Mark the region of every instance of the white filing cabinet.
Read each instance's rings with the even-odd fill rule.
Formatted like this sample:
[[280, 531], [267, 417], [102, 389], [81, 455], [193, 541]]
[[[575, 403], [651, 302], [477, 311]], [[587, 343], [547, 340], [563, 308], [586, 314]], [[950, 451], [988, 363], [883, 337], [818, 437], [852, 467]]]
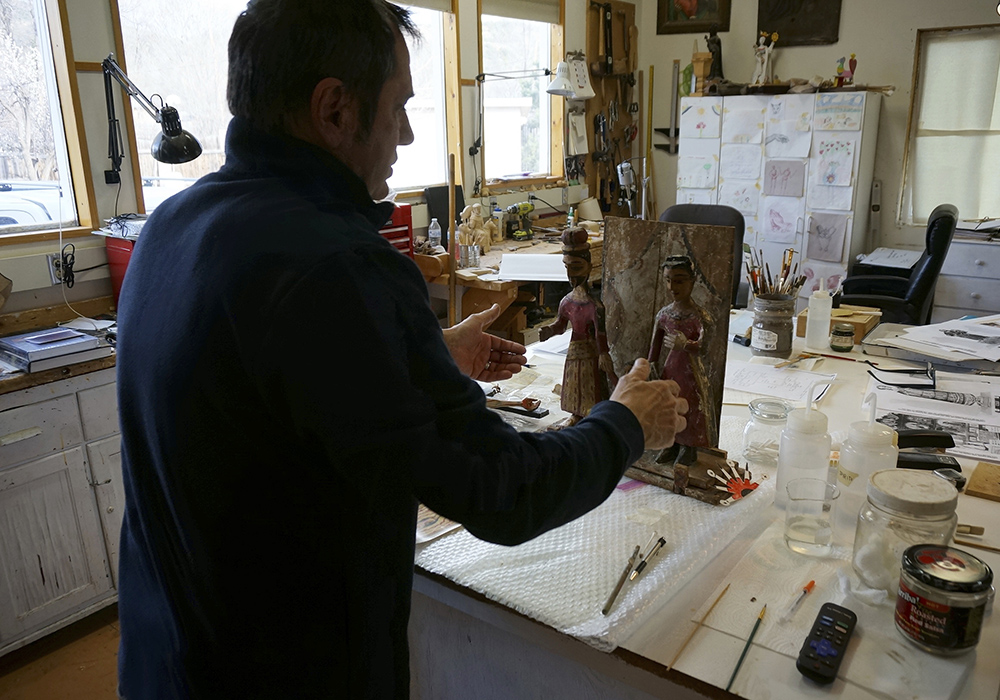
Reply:
[[121, 478], [115, 371], [113, 367], [6, 393], [0, 393], [0, 656], [116, 601], [117, 549], [124, 500]]
[[953, 240], [936, 284], [931, 323], [937, 323], [967, 315], [983, 316], [1000, 313], [1000, 244], [968, 240]]

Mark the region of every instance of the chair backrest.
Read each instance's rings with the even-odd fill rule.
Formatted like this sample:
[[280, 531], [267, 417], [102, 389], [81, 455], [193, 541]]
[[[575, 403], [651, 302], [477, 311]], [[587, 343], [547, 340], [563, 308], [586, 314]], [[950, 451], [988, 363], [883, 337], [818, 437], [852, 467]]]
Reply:
[[918, 322], [922, 325], [929, 322], [933, 301], [935, 284], [945, 259], [958, 222], [958, 209], [952, 204], [941, 204], [932, 211], [928, 220], [925, 241], [925, 251], [911, 271], [910, 284], [905, 296], [905, 301], [914, 308]]
[[733, 227], [735, 231], [734, 240], [734, 271], [731, 304], [736, 307], [742, 278], [743, 260], [743, 242], [745, 227], [745, 220], [742, 214], [734, 208], [726, 205], [696, 204], [676, 204], [666, 209], [661, 215], [659, 220], [663, 222], [712, 225]]

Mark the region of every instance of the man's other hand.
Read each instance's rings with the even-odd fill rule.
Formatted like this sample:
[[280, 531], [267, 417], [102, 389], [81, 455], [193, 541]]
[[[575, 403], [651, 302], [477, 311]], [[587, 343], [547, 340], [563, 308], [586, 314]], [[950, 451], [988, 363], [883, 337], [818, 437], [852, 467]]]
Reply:
[[679, 385], [671, 380], [648, 380], [650, 369], [648, 360], [640, 358], [635, 361], [630, 371], [620, 378], [610, 399], [621, 403], [630, 409], [639, 421], [643, 430], [646, 450], [666, 448], [673, 444], [676, 434], [683, 431], [687, 425], [685, 415], [688, 409], [688, 402], [679, 396]]
[[443, 331], [445, 342], [454, 360], [461, 371], [474, 379], [484, 382], [494, 382], [508, 379], [521, 370], [521, 366], [526, 363], [525, 350], [523, 345], [497, 337], [483, 330], [498, 318], [501, 312], [499, 305], [495, 304], [491, 308], [479, 313], [471, 315], [460, 323]]

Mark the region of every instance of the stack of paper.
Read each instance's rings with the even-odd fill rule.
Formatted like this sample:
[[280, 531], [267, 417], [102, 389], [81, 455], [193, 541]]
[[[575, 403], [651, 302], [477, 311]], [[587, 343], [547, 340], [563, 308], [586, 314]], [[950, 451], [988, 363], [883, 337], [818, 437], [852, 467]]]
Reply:
[[1000, 361], [1000, 314], [966, 320], [956, 320], [924, 326], [909, 327], [896, 337], [884, 337], [871, 342], [875, 344], [912, 351], [934, 358], [956, 362], [983, 360], [994, 362]]

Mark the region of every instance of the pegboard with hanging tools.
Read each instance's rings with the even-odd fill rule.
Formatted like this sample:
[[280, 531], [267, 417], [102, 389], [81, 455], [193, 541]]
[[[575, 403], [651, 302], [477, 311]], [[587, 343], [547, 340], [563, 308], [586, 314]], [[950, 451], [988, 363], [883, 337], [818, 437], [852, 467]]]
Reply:
[[637, 67], [638, 47], [638, 30], [635, 24], [635, 4], [614, 0], [599, 2], [588, 0], [586, 56], [596, 97], [586, 101], [586, 119], [591, 132], [591, 151], [585, 167], [585, 180], [589, 187], [590, 195], [596, 198], [605, 214], [626, 217], [639, 215], [642, 184], [638, 159], [633, 160], [638, 149], [637, 139], [640, 104]]

